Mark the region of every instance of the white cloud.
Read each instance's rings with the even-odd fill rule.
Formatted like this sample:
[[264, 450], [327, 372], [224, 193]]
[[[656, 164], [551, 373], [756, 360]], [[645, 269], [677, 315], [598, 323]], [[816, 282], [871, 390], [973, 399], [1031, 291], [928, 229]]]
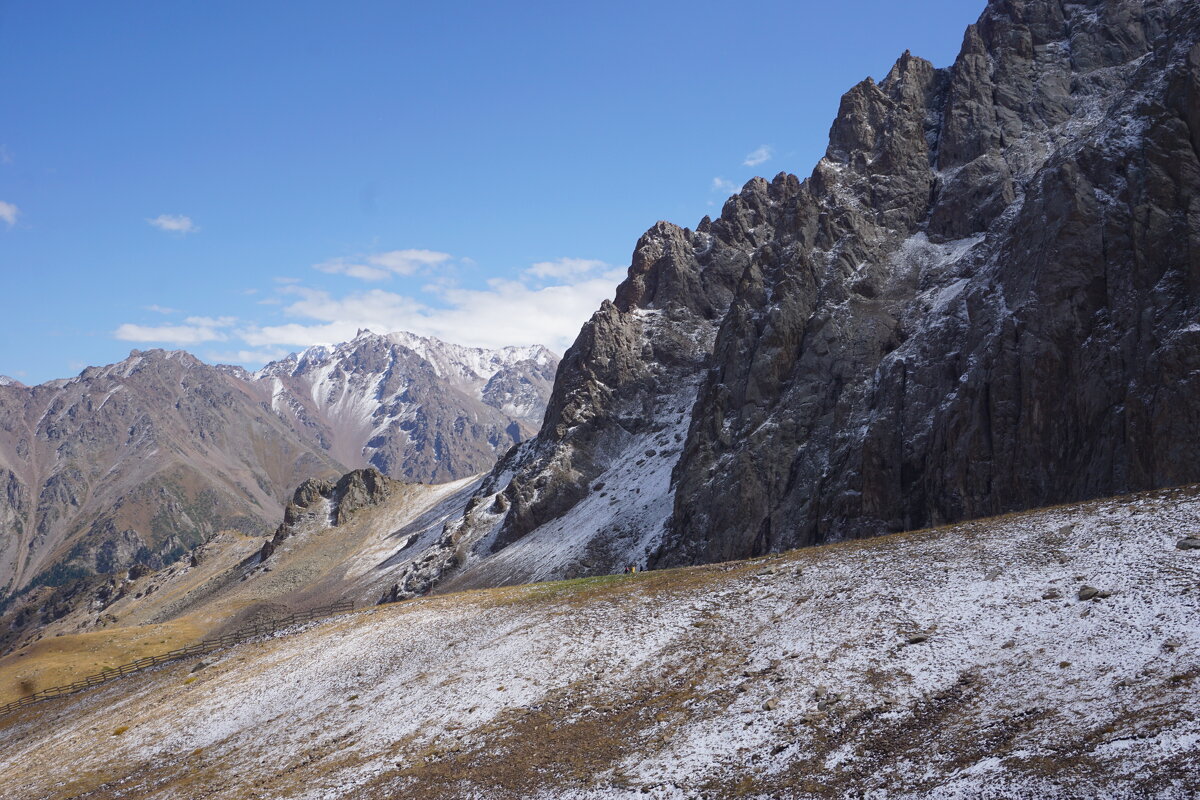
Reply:
[[387, 279], [391, 277], [391, 273], [385, 269], [344, 259], [334, 259], [313, 265], [313, 269], [332, 274], [341, 274], [367, 281], [378, 281]]
[[5, 145], [0, 144], [0, 164], [7, 165], [14, 163], [14, 158], [10, 149]]
[[712, 181], [712, 190], [724, 193], [736, 193], [740, 191], [740, 187], [735, 183], [720, 177], [714, 177]]
[[561, 258], [554, 261], [538, 262], [524, 271], [524, 275], [537, 278], [551, 278], [566, 279], [575, 278], [609, 266], [605, 262], [592, 259]]
[[183, 215], [175, 215], [163, 214], [153, 218], [148, 218], [147, 222], [158, 229], [169, 232], [184, 234], [197, 232], [199, 229], [190, 217]]
[[19, 208], [14, 204], [2, 201], [0, 201], [0, 219], [4, 220], [10, 227], [14, 226], [20, 213]]
[[209, 351], [205, 353], [205, 358], [212, 362], [255, 366], [281, 359], [290, 354], [290, 350], [279, 348], [266, 348], [257, 350], [241, 349], [226, 351]]
[[773, 148], [768, 145], [762, 145], [746, 156], [743, 165], [753, 167], [766, 162], [773, 156]]
[[[424, 290], [439, 302], [435, 305], [406, 295], [375, 289], [337, 296], [327, 291], [298, 286], [282, 287], [283, 296], [295, 297], [281, 312], [297, 320], [277, 325], [255, 325], [237, 329], [236, 335], [252, 348], [299, 347], [351, 340], [360, 328], [381, 332], [404, 330], [470, 346], [492, 347], [541, 343], [561, 353], [573, 342], [582, 324], [613, 291], [625, 274], [623, 269], [610, 269], [599, 260], [565, 258], [533, 264], [516, 280], [495, 279], [478, 289], [464, 289], [450, 283], [430, 284]], [[544, 279], [555, 279], [553, 285], [537, 286]]]
[[[283, 357], [292, 349], [351, 340], [361, 328], [381, 333], [404, 330], [470, 346], [497, 347], [508, 345], [543, 344], [561, 354], [575, 340], [580, 328], [605, 299], [609, 299], [626, 272], [594, 259], [563, 258], [534, 263], [511, 279], [492, 279], [479, 288], [461, 288], [451, 276], [437, 274], [414, 296], [375, 288], [342, 294], [291, 283], [281, 283], [270, 296], [257, 302], [283, 305], [271, 315], [280, 319], [278, 324], [251, 323], [231, 317], [189, 316], [179, 325], [121, 325], [112, 333], [116, 338], [128, 341], [192, 345], [208, 342], [231, 342], [227, 350], [213, 350], [205, 355], [212, 360], [252, 365]], [[422, 256], [414, 261], [427, 267], [459, 260], [429, 251], [391, 251]], [[395, 260], [379, 260], [373, 266], [383, 269], [403, 264], [399, 255]]]
[[341, 274], [369, 281], [384, 280], [394, 274], [409, 276], [421, 272], [449, 261], [452, 257], [446, 253], [422, 249], [403, 249], [350, 257], [336, 258], [314, 265], [315, 269], [326, 273]]
[[213, 328], [203, 326], [177, 325], [146, 326], [126, 323], [119, 326], [113, 333], [114, 337], [119, 340], [137, 342], [149, 342], [185, 345], [213, 341], [223, 341], [228, 338], [224, 333]]
[[229, 338], [227, 333], [221, 329], [228, 328], [237, 322], [236, 318], [230, 317], [211, 318], [207, 317], [187, 317], [182, 325], [165, 325], [149, 326], [126, 323], [119, 326], [113, 333], [116, 339], [125, 341], [162, 343], [180, 345], [187, 345], [213, 341], [225, 341]]
[[153, 303], [152, 305], [144, 306], [144, 310], [166, 315], [179, 313], [179, 310], [173, 308], [161, 306]]
[[237, 322], [237, 317], [225, 316], [216, 318], [201, 316], [190, 316], [185, 319], [186, 324], [207, 327], [229, 327]]

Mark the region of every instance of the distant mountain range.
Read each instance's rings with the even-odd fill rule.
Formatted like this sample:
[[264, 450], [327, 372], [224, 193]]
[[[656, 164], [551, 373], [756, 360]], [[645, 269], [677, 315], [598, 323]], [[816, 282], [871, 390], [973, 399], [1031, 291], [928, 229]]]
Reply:
[[137, 562], [158, 568], [223, 528], [259, 533], [274, 529], [287, 499], [298, 484], [309, 477], [335, 477], [354, 467], [371, 465], [399, 480], [442, 483], [486, 470], [509, 448], [537, 431], [557, 365], [557, 356], [540, 346], [483, 350], [404, 333], [383, 335], [361, 332], [353, 341], [331, 347], [314, 347], [252, 373], [237, 367], [208, 365], [185, 352], [135, 351], [119, 364], [87, 369], [74, 378], [28, 387], [10, 379], [0, 380], [0, 596], [34, 583], [54, 585], [91, 572], [112, 573]]

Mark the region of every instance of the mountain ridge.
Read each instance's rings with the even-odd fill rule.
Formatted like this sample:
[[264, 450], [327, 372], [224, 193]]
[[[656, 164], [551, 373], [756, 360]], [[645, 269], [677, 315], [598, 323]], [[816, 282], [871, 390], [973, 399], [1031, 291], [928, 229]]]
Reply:
[[29, 388], [16, 382], [0, 384], [0, 581], [6, 595], [37, 582], [55, 586], [93, 572], [112, 573], [138, 563], [159, 568], [225, 527], [256, 534], [272, 531], [295, 487], [307, 478], [337, 478], [354, 466], [369, 466], [410, 481], [456, 480], [486, 469], [514, 443], [535, 433], [558, 359], [539, 346], [492, 351], [463, 347], [409, 334], [383, 336], [362, 332], [353, 342], [308, 351], [253, 373], [226, 365], [208, 365], [185, 351], [135, 350], [125, 360]]

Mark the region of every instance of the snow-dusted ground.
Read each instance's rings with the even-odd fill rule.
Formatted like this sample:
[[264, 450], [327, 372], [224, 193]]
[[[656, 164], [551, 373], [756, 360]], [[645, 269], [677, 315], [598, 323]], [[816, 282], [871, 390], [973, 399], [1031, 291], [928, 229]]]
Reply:
[[[0, 719], [0, 795], [7, 798], [126, 797], [478, 798], [927, 797], [1195, 797], [1200, 791], [1200, 550], [1177, 549], [1180, 538], [1200, 534], [1200, 490], [1193, 488], [969, 523], [941, 530], [829, 546], [746, 563], [441, 596], [366, 611], [288, 636], [230, 649], [188, 683], [190, 662]], [[1079, 601], [1084, 584], [1108, 596]]]

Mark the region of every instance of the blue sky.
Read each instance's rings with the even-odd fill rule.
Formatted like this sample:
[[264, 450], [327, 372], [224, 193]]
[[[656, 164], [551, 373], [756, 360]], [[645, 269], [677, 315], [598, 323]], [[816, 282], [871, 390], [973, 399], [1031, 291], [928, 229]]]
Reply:
[[0, 372], [30, 383], [72, 375], [86, 365], [119, 361], [132, 348], [183, 348], [209, 360], [257, 365], [311, 343], [347, 339], [359, 327], [404, 328], [471, 345], [543, 343], [561, 352], [599, 301], [612, 295], [640, 233], [661, 218], [692, 227], [750, 177], [788, 171], [805, 177], [822, 154], [841, 93], [869, 74], [880, 79], [906, 47], [942, 67], [951, 63], [983, 0], [843, 0], [836, 2], [403, 3], [399, 2], [44, 2], [0, 0], [0, 285]]

